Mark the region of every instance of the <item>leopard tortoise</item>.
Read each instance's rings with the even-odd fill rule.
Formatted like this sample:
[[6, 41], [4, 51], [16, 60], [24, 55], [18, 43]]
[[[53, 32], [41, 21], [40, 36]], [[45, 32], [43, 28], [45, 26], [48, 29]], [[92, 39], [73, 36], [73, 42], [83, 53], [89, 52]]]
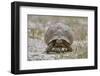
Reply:
[[73, 42], [73, 37], [72, 30], [67, 26], [69, 25], [65, 25], [61, 23], [57, 23], [53, 25], [48, 27], [48, 28], [45, 34], [45, 42], [47, 45], [48, 46], [46, 50], [48, 52], [46, 53], [55, 52], [57, 53], [64, 52], [72, 51], [71, 45]]

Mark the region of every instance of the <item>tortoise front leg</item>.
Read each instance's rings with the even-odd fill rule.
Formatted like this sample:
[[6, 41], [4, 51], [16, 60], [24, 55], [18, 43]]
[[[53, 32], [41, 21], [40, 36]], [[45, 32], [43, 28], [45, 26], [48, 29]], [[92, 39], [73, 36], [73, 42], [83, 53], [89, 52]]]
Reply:
[[68, 52], [72, 52], [72, 48], [69, 43], [63, 41], [64, 45], [68, 48], [67, 49]]
[[50, 53], [51, 52], [54, 45], [54, 43], [50, 43], [47, 48], [46, 51], [47, 49], [47, 53]]

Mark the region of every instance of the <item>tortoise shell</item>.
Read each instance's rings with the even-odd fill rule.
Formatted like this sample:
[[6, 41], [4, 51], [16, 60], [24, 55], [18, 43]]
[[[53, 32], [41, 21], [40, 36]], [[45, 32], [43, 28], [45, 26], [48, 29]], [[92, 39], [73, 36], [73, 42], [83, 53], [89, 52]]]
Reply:
[[67, 26], [69, 25], [65, 25], [61, 23], [57, 23], [57, 24], [50, 26], [49, 27], [46, 32], [45, 35], [45, 41], [48, 46], [49, 44], [50, 43], [54, 40], [59, 39], [60, 40], [61, 39], [65, 41], [69, 44], [71, 45], [73, 42], [73, 37], [71, 29]]

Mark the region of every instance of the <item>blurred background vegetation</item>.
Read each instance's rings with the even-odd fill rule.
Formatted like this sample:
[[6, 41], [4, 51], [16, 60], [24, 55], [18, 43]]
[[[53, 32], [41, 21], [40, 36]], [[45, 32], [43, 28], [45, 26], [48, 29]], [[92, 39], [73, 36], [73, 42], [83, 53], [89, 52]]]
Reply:
[[[87, 42], [88, 32], [87, 34], [88, 28], [88, 17], [84, 17], [70, 16], [51, 16], [35, 15], [31, 15], [31, 14], [27, 16], [28, 26], [28, 60], [42, 60], [57, 59], [72, 59], [81, 58], [85, 58], [89, 57], [86, 55], [88, 55], [87, 46]], [[44, 41], [44, 35], [47, 30], [49, 26], [56, 24], [54, 23], [59, 23], [57, 22], [62, 23], [70, 27], [73, 32], [74, 42], [72, 45], [73, 51], [74, 52], [63, 54], [48, 55], [44, 52], [46, 51], [45, 49], [47, 46]]]

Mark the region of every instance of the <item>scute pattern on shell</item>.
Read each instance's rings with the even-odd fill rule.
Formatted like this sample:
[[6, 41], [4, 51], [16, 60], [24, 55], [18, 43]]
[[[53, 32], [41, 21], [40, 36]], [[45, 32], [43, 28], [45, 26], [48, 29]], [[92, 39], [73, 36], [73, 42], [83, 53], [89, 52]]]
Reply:
[[45, 41], [47, 45], [53, 40], [59, 38], [60, 39], [64, 39], [65, 40], [70, 44], [74, 43], [73, 42], [73, 37], [71, 29], [67, 26], [69, 25], [65, 25], [61, 23], [55, 23], [57, 24], [53, 25], [50, 26], [45, 34]]

